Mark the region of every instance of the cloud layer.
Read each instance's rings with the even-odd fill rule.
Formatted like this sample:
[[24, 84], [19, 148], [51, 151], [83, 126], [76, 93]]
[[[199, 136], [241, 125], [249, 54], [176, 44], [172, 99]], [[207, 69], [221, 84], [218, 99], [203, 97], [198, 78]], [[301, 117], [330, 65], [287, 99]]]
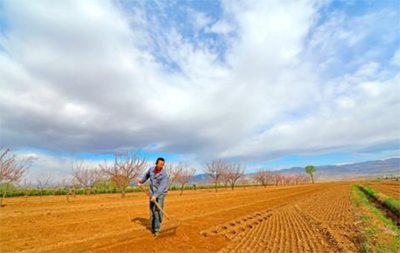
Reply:
[[223, 1], [214, 6], [211, 2], [202, 4], [177, 2], [150, 2], [62, 1], [5, 1], [1, 3], [0, 71], [1, 145], [19, 149], [29, 147], [69, 152], [113, 153], [121, 150], [144, 149], [149, 151], [174, 153], [200, 161], [221, 157], [248, 162], [257, 162], [292, 155], [318, 154], [341, 151], [348, 152], [361, 152], [374, 148], [399, 151], [400, 123], [397, 117], [400, 107], [399, 66], [398, 9], [380, 5], [377, 9], [361, 6], [356, 14], [345, 11], [354, 7], [335, 9], [330, 1]]

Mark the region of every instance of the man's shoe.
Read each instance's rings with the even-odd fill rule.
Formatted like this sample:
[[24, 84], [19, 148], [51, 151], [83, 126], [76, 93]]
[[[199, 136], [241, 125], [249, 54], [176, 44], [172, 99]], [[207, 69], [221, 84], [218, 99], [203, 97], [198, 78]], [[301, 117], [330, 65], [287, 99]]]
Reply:
[[159, 236], [159, 232], [155, 232], [154, 235], [154, 237], [158, 237]]

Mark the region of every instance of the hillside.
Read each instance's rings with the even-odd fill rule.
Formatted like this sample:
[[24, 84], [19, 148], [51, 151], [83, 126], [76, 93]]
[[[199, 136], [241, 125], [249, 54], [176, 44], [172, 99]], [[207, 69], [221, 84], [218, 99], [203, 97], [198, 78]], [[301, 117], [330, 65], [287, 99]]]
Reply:
[[[316, 178], [322, 180], [335, 180], [348, 179], [385, 177], [384, 176], [400, 175], [400, 158], [391, 158], [389, 159], [363, 162], [350, 164], [338, 165], [332, 165], [316, 166]], [[293, 167], [287, 169], [277, 170], [274, 172], [285, 174], [293, 174], [304, 173], [304, 167]], [[198, 174], [190, 181], [195, 182], [205, 182], [208, 178], [206, 174]], [[250, 173], [249, 175], [256, 174], [254, 173]]]

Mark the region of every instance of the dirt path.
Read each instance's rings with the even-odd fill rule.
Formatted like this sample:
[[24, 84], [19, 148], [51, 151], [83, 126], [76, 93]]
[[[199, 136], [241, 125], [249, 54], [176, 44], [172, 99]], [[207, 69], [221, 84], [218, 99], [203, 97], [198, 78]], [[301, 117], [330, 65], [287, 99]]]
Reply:
[[[0, 246], [2, 252], [219, 252], [228, 252], [245, 251], [260, 252], [268, 250], [275, 252], [322, 252], [343, 249], [347, 251], [356, 251], [356, 247], [345, 237], [352, 235], [353, 211], [349, 203], [350, 183], [327, 183], [313, 185], [282, 187], [275, 187], [227, 190], [222, 190], [217, 193], [209, 190], [195, 191], [186, 191], [182, 197], [178, 192], [171, 192], [166, 199], [166, 212], [182, 221], [181, 225], [176, 234], [172, 236], [155, 239], [143, 224], [148, 221], [148, 205], [146, 197], [141, 193], [131, 194], [123, 200], [117, 195], [79, 196], [70, 203], [65, 203], [65, 197], [30, 198], [26, 203], [20, 198], [6, 200], [7, 206], [1, 210], [0, 218], [1, 224], [1, 239]], [[247, 238], [262, 238], [251, 242]]]

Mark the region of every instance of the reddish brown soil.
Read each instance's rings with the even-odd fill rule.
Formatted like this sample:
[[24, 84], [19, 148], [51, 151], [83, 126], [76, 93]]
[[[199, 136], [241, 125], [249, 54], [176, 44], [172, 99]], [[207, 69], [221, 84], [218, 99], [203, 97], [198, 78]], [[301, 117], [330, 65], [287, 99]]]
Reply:
[[400, 181], [384, 181], [380, 182], [369, 182], [365, 184], [378, 191], [379, 191], [388, 196], [393, 198], [400, 199]]
[[359, 252], [357, 240], [359, 235], [355, 226], [355, 213], [350, 204], [351, 183], [324, 183], [312, 185], [240, 189], [230, 190], [221, 190], [217, 193], [211, 190], [187, 191], [181, 197], [178, 192], [170, 192], [166, 198], [166, 211], [170, 216], [181, 220], [181, 225], [175, 234], [166, 235], [156, 239], [151, 234], [144, 224], [148, 223], [148, 201], [143, 193], [130, 194], [124, 200], [118, 195], [78, 196], [70, 202], [66, 204], [64, 196], [36, 198], [19, 198], [5, 199], [6, 207], [2, 208], [0, 217], [1, 227], [0, 252], [7, 252], [339, 252]]

